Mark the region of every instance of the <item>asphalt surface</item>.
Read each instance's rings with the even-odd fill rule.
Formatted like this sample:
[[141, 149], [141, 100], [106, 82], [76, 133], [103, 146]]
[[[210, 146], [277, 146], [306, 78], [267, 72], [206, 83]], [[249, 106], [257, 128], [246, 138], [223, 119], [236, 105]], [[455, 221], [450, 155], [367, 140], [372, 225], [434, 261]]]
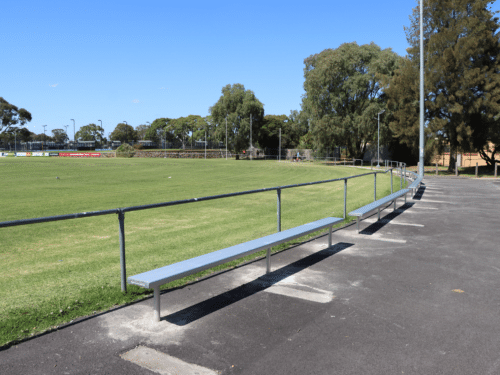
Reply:
[[327, 248], [328, 238], [324, 236], [272, 256], [272, 273], [265, 276], [265, 260], [260, 260], [162, 294], [161, 301], [162, 321], [154, 324], [151, 299], [93, 317], [0, 351], [0, 374], [302, 374], [500, 374], [500, 181], [459, 179], [425, 178], [423, 188], [404, 205], [400, 200], [396, 211], [391, 207], [382, 212], [382, 222], [375, 223], [375, 216], [361, 222], [359, 235], [354, 224], [333, 233], [333, 247]]

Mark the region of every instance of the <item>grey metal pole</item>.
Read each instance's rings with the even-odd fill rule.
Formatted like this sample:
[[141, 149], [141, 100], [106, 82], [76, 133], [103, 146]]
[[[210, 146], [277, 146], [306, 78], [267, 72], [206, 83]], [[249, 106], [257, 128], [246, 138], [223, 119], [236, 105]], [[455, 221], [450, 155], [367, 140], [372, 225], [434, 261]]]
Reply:
[[206, 158], [206, 148], [207, 144], [206, 137], [206, 130], [205, 133], [205, 160]]
[[344, 207], [343, 218], [346, 219], [347, 203], [347, 179], [344, 179]]
[[377, 174], [375, 171], [374, 176], [374, 201], [378, 200], [376, 198], [376, 186], [377, 178], [376, 180]]
[[281, 161], [281, 127], [279, 130], [279, 161]]
[[227, 114], [226, 116], [226, 120], [225, 118], [226, 124], [226, 161], [227, 159], [227, 149], [228, 145], [227, 134], [228, 134], [227, 129]]
[[72, 122], [73, 120], [74, 125], [73, 123], [74, 127], [74, 142], [76, 142], [76, 138], [75, 125], [75, 120], [74, 119], [70, 119]]
[[391, 195], [393, 192], [393, 170], [391, 167], [390, 171], [391, 183]]
[[478, 164], [476, 161], [475, 174], [475, 178], [479, 177], [478, 176]]
[[424, 55], [423, 34], [424, 30], [423, 25], [423, 0], [420, 0], [420, 128], [419, 151], [419, 176], [424, 178], [424, 113], [425, 115], [424, 108]]
[[498, 163], [495, 163], [495, 172], [494, 177], [497, 178], [497, 173]]
[[280, 232], [281, 232], [281, 189], [277, 189], [277, 231]]
[[402, 165], [400, 165], [400, 190], [402, 189], [403, 181], [402, 177], [403, 169]]
[[119, 226], [119, 231], [120, 251], [120, 255], [121, 277], [121, 289], [124, 293], [127, 291], [126, 282], [126, 274], [125, 251], [125, 241], [124, 218], [124, 214], [121, 210], [118, 212]]
[[252, 149], [252, 114], [250, 114], [250, 149]]

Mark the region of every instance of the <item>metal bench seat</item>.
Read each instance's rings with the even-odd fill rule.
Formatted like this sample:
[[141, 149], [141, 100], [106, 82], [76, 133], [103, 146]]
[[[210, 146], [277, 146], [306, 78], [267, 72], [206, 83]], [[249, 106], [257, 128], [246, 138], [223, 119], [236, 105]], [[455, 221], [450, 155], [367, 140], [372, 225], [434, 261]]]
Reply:
[[417, 177], [407, 188], [411, 190], [412, 190], [412, 194], [414, 194], [414, 190], [417, 190], [419, 187], [421, 183], [423, 178], [421, 177]]
[[266, 272], [269, 273], [271, 268], [270, 259], [270, 248], [291, 240], [325, 228], [329, 227], [329, 247], [332, 243], [332, 226], [344, 220], [343, 219], [334, 217], [330, 217], [279, 232], [257, 239], [223, 249], [149, 271], [136, 275], [128, 277], [127, 283], [137, 285], [146, 288], [153, 288], [154, 292], [154, 300], [155, 320], [160, 321], [160, 291], [159, 287], [167, 283], [231, 261], [262, 250], [267, 249], [267, 268]]
[[378, 220], [380, 220], [380, 208], [385, 205], [391, 202], [394, 202], [394, 209], [396, 209], [396, 203], [397, 199], [404, 195], [406, 204], [406, 194], [410, 192], [410, 189], [402, 189], [385, 197], [375, 201], [369, 204], [352, 211], [347, 215], [352, 216], [357, 216], [357, 229], [359, 234], [359, 222], [362, 217], [371, 212], [378, 209]]

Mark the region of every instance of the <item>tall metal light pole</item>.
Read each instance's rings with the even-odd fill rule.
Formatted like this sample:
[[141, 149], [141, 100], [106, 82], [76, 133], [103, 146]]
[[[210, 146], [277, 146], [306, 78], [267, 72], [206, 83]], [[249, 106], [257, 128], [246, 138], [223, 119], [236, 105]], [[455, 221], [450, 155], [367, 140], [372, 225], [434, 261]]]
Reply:
[[226, 161], [227, 159], [227, 149], [228, 145], [227, 134], [228, 134], [227, 127], [227, 113], [226, 116]]
[[420, 177], [423, 177], [424, 173], [424, 109], [424, 56], [423, 33], [423, 0], [420, 0], [420, 129], [419, 152], [419, 170], [418, 172]]
[[384, 110], [383, 110], [379, 112], [377, 116], [378, 118], [378, 144], [377, 161], [377, 168], [381, 167], [380, 166], [379, 161], [380, 163], [380, 114], [384, 113], [386, 111]]
[[[128, 127], [124, 128], [126, 129], [126, 141], [128, 141]], [[128, 125], [127, 121], [122, 121], [127, 125]]]
[[75, 120], [74, 119], [70, 119], [72, 122], [73, 120], [74, 130], [74, 142], [76, 142], [76, 138], [75, 125]]
[[42, 125], [44, 128], [44, 140], [42, 142], [42, 152], [44, 149], [44, 145], [46, 137], [46, 129], [47, 125]]
[[15, 155], [16, 157], [17, 149], [17, 130], [14, 131], [15, 137]]
[[252, 114], [250, 114], [250, 149], [254, 148], [252, 146]]
[[279, 161], [281, 161], [281, 128], [279, 128]]
[[[102, 120], [98, 120], [101, 124], [100, 126], [102, 130], [102, 128]], [[101, 141], [102, 143], [102, 138]], [[103, 132], [104, 132], [104, 131], [103, 130]], [[102, 147], [102, 146], [101, 145], [101, 147]]]
[[64, 126], [66, 129], [66, 136], [68, 139], [69, 140], [68, 134], [67, 133], [67, 129], [69, 125], [64, 125]]

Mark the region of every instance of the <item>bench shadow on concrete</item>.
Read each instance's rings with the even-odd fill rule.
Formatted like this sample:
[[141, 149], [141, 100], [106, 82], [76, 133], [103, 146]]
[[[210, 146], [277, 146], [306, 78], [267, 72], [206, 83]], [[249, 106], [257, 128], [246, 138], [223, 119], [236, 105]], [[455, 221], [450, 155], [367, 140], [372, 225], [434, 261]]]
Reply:
[[411, 198], [414, 200], [421, 200], [425, 192], [426, 187], [425, 186], [423, 183], [415, 193], [413, 197]]
[[[412, 202], [408, 202], [401, 206], [396, 209], [396, 210], [391, 212], [384, 216], [378, 221], [371, 224], [359, 232], [360, 234], [367, 235], [372, 235], [374, 234], [383, 228], [393, 220], [403, 214], [409, 208], [413, 207], [414, 203]], [[391, 209], [393, 205], [391, 204], [384, 209]], [[378, 215], [374, 213], [371, 217]], [[364, 222], [362, 220], [360, 224]]]
[[351, 243], [340, 242], [331, 247], [317, 252], [288, 265], [262, 276], [257, 279], [233, 289], [208, 299], [189, 307], [161, 318], [173, 324], [180, 326], [186, 325], [197, 320], [266, 289], [290, 276], [295, 274], [336, 254], [354, 245]]

